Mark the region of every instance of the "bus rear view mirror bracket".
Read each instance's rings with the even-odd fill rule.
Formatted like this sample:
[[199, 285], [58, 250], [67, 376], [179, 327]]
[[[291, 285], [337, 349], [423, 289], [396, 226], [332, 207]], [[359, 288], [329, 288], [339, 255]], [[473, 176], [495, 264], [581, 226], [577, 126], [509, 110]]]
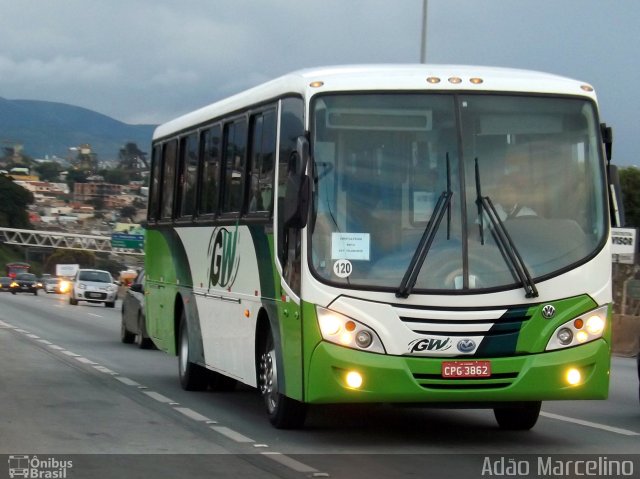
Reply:
[[283, 209], [284, 220], [283, 223], [285, 227], [302, 229], [306, 226], [309, 206], [310, 188], [310, 179], [306, 172], [310, 157], [309, 148], [309, 142], [306, 137], [301, 136], [297, 138], [296, 151], [291, 153], [288, 161], [287, 184]]

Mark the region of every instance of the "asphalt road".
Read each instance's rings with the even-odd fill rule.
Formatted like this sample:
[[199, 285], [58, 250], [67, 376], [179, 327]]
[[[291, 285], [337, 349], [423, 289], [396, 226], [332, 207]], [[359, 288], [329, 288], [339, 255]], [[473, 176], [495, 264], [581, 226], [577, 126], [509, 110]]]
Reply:
[[[381, 477], [500, 477], [500, 464], [511, 460], [535, 473], [535, 464], [548, 459], [564, 461], [577, 457], [595, 459], [606, 467], [609, 461], [633, 460], [634, 476], [640, 471], [640, 409], [635, 359], [613, 357], [610, 398], [605, 401], [546, 402], [536, 428], [526, 432], [499, 431], [490, 410], [455, 410], [377, 406], [329, 406], [312, 408], [304, 431], [282, 431], [271, 428], [256, 390], [244, 386], [231, 393], [183, 392], [177, 380], [177, 359], [155, 350], [143, 350], [119, 342], [120, 302], [114, 310], [95, 305], [70, 306], [66, 295], [15, 295], [0, 293], [0, 455], [7, 457], [7, 469], [0, 463], [0, 478], [27, 456], [41, 470], [55, 469], [60, 463], [49, 459], [73, 461], [65, 477]], [[551, 472], [571, 472], [561, 467]]]

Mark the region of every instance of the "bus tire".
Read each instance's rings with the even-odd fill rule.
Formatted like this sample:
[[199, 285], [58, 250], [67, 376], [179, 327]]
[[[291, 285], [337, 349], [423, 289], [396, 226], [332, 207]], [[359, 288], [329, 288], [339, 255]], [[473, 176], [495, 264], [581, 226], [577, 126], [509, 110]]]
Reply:
[[307, 405], [296, 400], [290, 398], [280, 393], [278, 387], [278, 375], [283, 373], [278, 369], [277, 357], [273, 337], [269, 329], [266, 339], [263, 343], [258, 359], [258, 386], [266, 407], [269, 420], [273, 426], [279, 429], [294, 429], [302, 427], [306, 418]]
[[182, 388], [188, 391], [201, 391], [207, 389], [209, 378], [209, 371], [203, 367], [192, 362], [189, 344], [189, 332], [185, 314], [183, 310], [180, 322], [179, 333], [178, 351], [179, 371], [179, 377]]
[[538, 419], [541, 407], [541, 401], [535, 401], [533, 402], [524, 402], [520, 405], [515, 406], [494, 408], [494, 414], [500, 428], [504, 430], [530, 430], [536, 423]]

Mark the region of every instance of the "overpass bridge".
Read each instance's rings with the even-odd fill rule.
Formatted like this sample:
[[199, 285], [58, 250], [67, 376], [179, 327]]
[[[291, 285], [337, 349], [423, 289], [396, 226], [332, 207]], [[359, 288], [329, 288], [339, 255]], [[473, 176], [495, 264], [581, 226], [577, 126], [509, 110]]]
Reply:
[[4, 228], [0, 228], [0, 242], [7, 244], [14, 245], [34, 247], [68, 249], [131, 255], [144, 255], [143, 249], [116, 248], [112, 247], [111, 236], [88, 235], [51, 231], [43, 231], [20, 229]]

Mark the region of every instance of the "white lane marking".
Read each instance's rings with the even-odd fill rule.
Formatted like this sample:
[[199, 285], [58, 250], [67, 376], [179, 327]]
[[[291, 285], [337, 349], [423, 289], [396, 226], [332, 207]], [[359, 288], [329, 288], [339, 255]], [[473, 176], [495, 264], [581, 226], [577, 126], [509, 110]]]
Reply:
[[40, 337], [34, 334], [27, 334], [27, 337], [29, 337], [33, 339], [40, 339]]
[[29, 334], [29, 332], [25, 330], [17, 328], [15, 328], [15, 331], [26, 334]]
[[91, 313], [87, 313], [88, 315], [100, 318], [104, 317], [102, 316], [97, 314]]
[[239, 443], [254, 443], [254, 440], [235, 431], [227, 427], [221, 426], [211, 426], [211, 429]]
[[175, 407], [174, 409], [184, 415], [196, 421], [200, 421], [202, 422], [209, 421], [210, 419], [189, 408], [181, 407]]
[[302, 463], [281, 453], [275, 452], [261, 452], [260, 454], [270, 458], [275, 461], [297, 472], [306, 473], [318, 473], [317, 469]]
[[119, 374], [114, 371], [110, 370], [110, 369], [100, 365], [94, 365], [93, 367], [98, 370], [104, 373], [114, 375], [114, 376]]
[[115, 378], [117, 379], [117, 380], [129, 386], [139, 386], [141, 385], [137, 382], [133, 380], [126, 377], [119, 376]]
[[173, 401], [174, 400], [170, 399], [163, 395], [159, 393], [152, 391], [143, 391], [144, 394], [159, 402], [164, 403], [172, 403]]
[[15, 327], [1, 320], [0, 321], [0, 327], [5, 328], [11, 328], [15, 329]]
[[84, 357], [77, 357], [76, 359], [80, 362], [85, 364], [96, 365], [98, 364], [89, 359]]
[[[219, 422], [210, 419], [192, 409], [183, 407], [174, 407], [180, 405], [171, 399], [156, 392], [152, 391], [141, 391], [146, 395], [159, 402], [172, 405], [174, 410], [196, 421], [205, 422], [213, 430], [221, 434], [238, 443], [256, 443], [254, 440], [232, 429], [222, 426], [213, 426]], [[136, 386], [140, 389], [148, 389], [130, 378], [120, 376], [117, 372], [92, 361], [73, 352], [67, 350], [46, 340], [42, 339], [23, 330], [18, 330], [31, 337], [66, 355], [73, 357], [80, 362], [91, 365], [97, 370], [111, 375], [124, 384], [131, 386]], [[268, 454], [274, 460], [298, 472], [317, 472], [317, 470], [284, 455], [280, 453], [271, 452], [263, 454]], [[265, 448], [270, 446], [264, 444], [258, 444], [253, 447]], [[3, 324], [9, 327], [6, 323], [0, 322], [0, 326]], [[102, 317], [97, 315], [92, 316]]]
[[574, 418], [564, 416], [546, 412], [542, 411], [540, 414], [541, 416], [549, 418], [576, 424], [594, 428], [599, 429], [606, 431], [628, 436], [640, 436], [640, 433], [635, 432], [633, 431], [592, 422]]

